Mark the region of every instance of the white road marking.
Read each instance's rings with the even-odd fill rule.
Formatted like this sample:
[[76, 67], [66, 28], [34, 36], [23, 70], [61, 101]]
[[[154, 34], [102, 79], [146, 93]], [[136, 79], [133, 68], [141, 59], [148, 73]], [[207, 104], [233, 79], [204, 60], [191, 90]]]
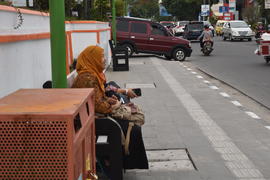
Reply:
[[187, 68], [188, 72], [189, 71], [193, 70], [191, 68]]
[[[202, 132], [209, 140], [212, 146], [220, 155], [223, 159], [228, 165], [226, 166], [236, 178], [238, 180], [242, 180], [243, 178], [252, 179], [250, 178], [265, 180], [262, 174], [254, 165], [248, 158], [233, 142], [223, 129], [217, 125], [215, 121], [204, 111], [200, 105], [184, 88], [175, 78], [160, 62], [155, 59], [151, 59], [152, 62], [160, 73], [163, 78], [167, 83], [178, 99], [182, 104], [189, 114], [192, 119], [198, 124]], [[240, 166], [241, 164], [247, 164], [249, 168], [247, 169], [242, 169]], [[238, 162], [242, 163], [238, 165], [233, 165], [229, 164], [231, 162]]]
[[230, 96], [230, 95], [224, 92], [220, 92], [220, 96], [221, 95], [224, 97], [229, 98]]
[[197, 74], [197, 72], [192, 71], [191, 73], [193, 74]]
[[195, 77], [199, 78], [197, 79], [203, 79], [203, 77], [199, 75]]
[[208, 87], [214, 90], [217, 90], [220, 89], [216, 86], [210, 86]]
[[202, 81], [207, 84], [210, 84], [210, 82], [206, 80]]
[[230, 101], [236, 106], [241, 107], [242, 105], [240, 102], [236, 101]]
[[262, 119], [254, 113], [249, 111], [244, 112], [251, 117], [255, 119]]
[[270, 126], [266, 126], [264, 127], [270, 130]]

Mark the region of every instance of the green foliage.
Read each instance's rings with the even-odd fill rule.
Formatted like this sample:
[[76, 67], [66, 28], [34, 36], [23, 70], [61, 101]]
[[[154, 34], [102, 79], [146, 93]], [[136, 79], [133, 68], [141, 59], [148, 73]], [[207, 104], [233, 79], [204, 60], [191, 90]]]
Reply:
[[94, 7], [90, 10], [91, 18], [92, 19], [94, 19], [100, 21], [107, 21], [107, 13], [110, 12], [110, 4], [108, 0], [96, 0], [94, 4]]
[[[95, 2], [95, 6], [91, 9], [90, 13], [91, 15], [91, 19], [94, 19], [100, 21], [108, 21], [107, 13], [111, 13], [112, 12], [111, 1], [109, 0], [96, 0]], [[116, 16], [123, 16], [124, 14], [124, 4], [123, 0], [115, 0]]]
[[3, 1], [4, 2], [0, 2], [0, 5], [4, 5], [9, 6], [11, 5], [11, 2]]
[[162, 3], [169, 13], [176, 17], [177, 20], [195, 20], [197, 19], [200, 12], [201, 5], [202, 1], [194, 0], [163, 0]]
[[261, 16], [260, 13], [260, 11], [255, 10], [254, 7], [247, 7], [249, 8], [245, 8], [242, 14], [244, 19], [246, 20], [249, 25], [251, 25], [252, 29], [254, 29], [255, 28], [258, 21], [259, 21], [259, 17]]
[[265, 0], [257, 0], [257, 2], [260, 6], [261, 17], [266, 18], [267, 22], [267, 24], [270, 24], [270, 9], [265, 9]]
[[[209, 18], [209, 22], [213, 25], [215, 25], [218, 20], [218, 17], [214, 15], [213, 15]], [[212, 12], [212, 14], [213, 14], [213, 13]]]
[[130, 12], [131, 16], [135, 17], [146, 18], [153, 18], [159, 16], [159, 7], [158, 0], [139, 0], [131, 2], [130, 1], [131, 9], [130, 7]]
[[49, 10], [49, 0], [35, 0], [33, 1], [34, 5], [34, 9], [36, 10], [48, 12]]
[[[35, 0], [33, 1], [34, 5], [33, 9], [40, 11], [50, 12], [49, 11], [49, 0]], [[73, 9], [76, 5], [76, 4], [75, 0], [65, 0], [65, 10], [66, 16], [67, 18], [71, 16], [71, 9]]]
[[125, 14], [124, 9], [124, 4], [123, 0], [117, 0], [115, 1], [116, 11], [116, 16], [124, 16], [124, 12]]

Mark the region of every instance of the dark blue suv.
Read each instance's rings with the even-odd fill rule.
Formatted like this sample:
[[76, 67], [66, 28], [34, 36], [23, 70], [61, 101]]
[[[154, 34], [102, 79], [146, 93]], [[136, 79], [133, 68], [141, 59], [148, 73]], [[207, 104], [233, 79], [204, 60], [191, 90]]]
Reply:
[[184, 29], [184, 33], [183, 37], [186, 39], [191, 40], [197, 40], [197, 39], [201, 34], [203, 32], [204, 26], [203, 22], [196, 21], [192, 21], [187, 24], [186, 25]]

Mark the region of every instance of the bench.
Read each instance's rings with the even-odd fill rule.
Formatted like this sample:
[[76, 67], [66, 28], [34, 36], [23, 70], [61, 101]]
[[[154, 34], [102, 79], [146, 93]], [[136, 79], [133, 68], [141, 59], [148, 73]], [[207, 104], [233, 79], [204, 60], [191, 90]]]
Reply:
[[128, 52], [127, 48], [116, 46], [113, 41], [114, 40], [109, 40], [109, 44], [111, 49], [113, 62], [113, 71], [129, 71], [129, 65]]
[[115, 121], [113, 119], [104, 117], [104, 118], [100, 117], [102, 118], [96, 118], [95, 122], [96, 130], [97, 141], [96, 142], [96, 156], [99, 157], [109, 157], [110, 163], [110, 167], [109, 172], [108, 174], [111, 180], [122, 180], [123, 178], [123, 151], [121, 137], [122, 136], [121, 132], [121, 128], [119, 124]]
[[[123, 150], [121, 132], [122, 134], [122, 130], [120, 126], [115, 120], [111, 118], [98, 115], [97, 114], [97, 118], [95, 120], [96, 142], [96, 154], [97, 158], [100, 157], [109, 157], [110, 161], [110, 163], [109, 176], [110, 180], [123, 180], [123, 158], [124, 154]], [[71, 87], [77, 75], [77, 71], [74, 71], [68, 75], [67, 80], [68, 87]]]

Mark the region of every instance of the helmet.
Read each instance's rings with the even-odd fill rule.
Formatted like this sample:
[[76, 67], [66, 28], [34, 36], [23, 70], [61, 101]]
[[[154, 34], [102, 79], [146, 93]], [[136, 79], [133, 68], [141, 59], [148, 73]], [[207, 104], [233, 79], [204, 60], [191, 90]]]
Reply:
[[207, 24], [205, 25], [204, 26], [205, 29], [209, 28], [209, 25]]

